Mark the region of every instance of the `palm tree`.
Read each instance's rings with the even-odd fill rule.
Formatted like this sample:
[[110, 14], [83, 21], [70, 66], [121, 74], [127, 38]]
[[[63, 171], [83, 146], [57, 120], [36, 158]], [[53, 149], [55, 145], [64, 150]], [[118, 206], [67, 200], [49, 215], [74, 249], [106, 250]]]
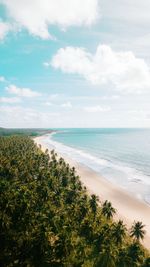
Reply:
[[130, 234], [132, 238], [133, 236], [136, 240], [137, 241], [139, 242], [139, 240], [144, 238], [145, 232], [146, 231], [142, 228], [146, 227], [142, 224], [142, 222], [137, 221], [139, 222], [134, 222], [134, 223], [130, 231]]
[[108, 219], [112, 218], [113, 216], [116, 212], [116, 211], [112, 206], [111, 202], [110, 202], [106, 200], [103, 204], [102, 207], [102, 214]]
[[127, 232], [126, 226], [124, 225], [122, 220], [117, 221], [119, 222], [113, 224], [112, 235], [117, 245], [121, 244], [126, 235], [126, 230]]
[[90, 202], [90, 206], [95, 216], [97, 209], [97, 205], [98, 207], [97, 201], [99, 200], [97, 196], [94, 194], [92, 194], [89, 202]]

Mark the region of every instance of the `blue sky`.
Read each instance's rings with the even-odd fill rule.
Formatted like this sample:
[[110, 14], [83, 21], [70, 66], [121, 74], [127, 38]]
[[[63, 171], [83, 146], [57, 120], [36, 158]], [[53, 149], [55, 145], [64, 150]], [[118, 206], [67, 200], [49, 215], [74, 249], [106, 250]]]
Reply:
[[150, 55], [149, 51], [150, 41], [150, 19], [149, 15], [150, 5], [149, 0], [131, 0], [87, 0], [80, 1], [76, 0], [35, 0], [31, 1], [27, 0], [0, 0], [0, 126], [5, 127], [101, 127], [150, 127]]

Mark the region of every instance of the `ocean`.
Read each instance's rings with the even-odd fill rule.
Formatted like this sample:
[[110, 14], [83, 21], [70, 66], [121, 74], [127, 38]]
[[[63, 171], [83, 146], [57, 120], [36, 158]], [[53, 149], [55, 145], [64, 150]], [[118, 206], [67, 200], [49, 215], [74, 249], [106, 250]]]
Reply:
[[100, 174], [111, 182], [123, 188], [136, 197], [150, 204], [150, 129], [90, 129], [55, 129], [55, 132], [47, 137], [45, 141], [47, 145], [51, 145], [58, 151], [72, 158], [72, 159], [89, 167]]

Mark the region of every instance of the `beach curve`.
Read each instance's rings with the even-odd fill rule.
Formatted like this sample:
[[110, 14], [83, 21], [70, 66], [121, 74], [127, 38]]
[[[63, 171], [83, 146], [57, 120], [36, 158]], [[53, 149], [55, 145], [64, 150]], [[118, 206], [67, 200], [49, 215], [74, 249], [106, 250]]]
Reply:
[[[100, 175], [100, 174], [86, 166], [75, 161], [63, 154], [58, 152], [58, 156], [65, 158], [64, 159], [68, 162], [70, 166], [74, 166], [78, 175], [80, 176], [80, 179], [84, 186], [86, 186], [87, 190], [90, 194], [96, 194], [99, 198], [101, 202], [105, 200], [109, 200], [117, 211], [117, 213], [114, 218], [115, 220], [122, 219], [129, 229], [134, 221], [141, 221], [145, 226], [146, 234], [144, 239], [142, 242], [146, 248], [150, 249], [150, 206], [147, 204], [137, 199], [126, 191], [118, 186], [112, 183]], [[48, 146], [44, 141], [47, 136], [48, 135], [44, 135], [39, 137], [34, 138], [34, 142], [38, 145], [41, 145], [41, 149], [44, 151], [47, 149], [52, 151], [53, 147]]]

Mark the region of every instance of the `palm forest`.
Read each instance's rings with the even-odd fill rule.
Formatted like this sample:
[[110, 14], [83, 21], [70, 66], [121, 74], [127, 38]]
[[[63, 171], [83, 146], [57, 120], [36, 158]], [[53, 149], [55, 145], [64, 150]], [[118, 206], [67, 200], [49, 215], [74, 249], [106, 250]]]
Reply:
[[48, 151], [42, 152], [41, 147], [36, 145], [31, 137], [19, 135], [11, 136], [0, 137], [0, 243], [1, 247], [0, 252], [0, 266], [3, 267], [92, 267], [150, 267], [150, 253], [142, 246], [141, 241], [144, 237], [145, 233], [143, 222], [133, 222], [131, 229], [127, 229], [123, 221], [117, 221], [112, 218], [116, 211], [109, 200], [103, 201], [99, 200], [97, 196], [88, 194], [85, 186], [81, 184], [80, 179], [76, 172], [75, 168], [71, 168], [63, 159], [58, 157], [55, 151]]

